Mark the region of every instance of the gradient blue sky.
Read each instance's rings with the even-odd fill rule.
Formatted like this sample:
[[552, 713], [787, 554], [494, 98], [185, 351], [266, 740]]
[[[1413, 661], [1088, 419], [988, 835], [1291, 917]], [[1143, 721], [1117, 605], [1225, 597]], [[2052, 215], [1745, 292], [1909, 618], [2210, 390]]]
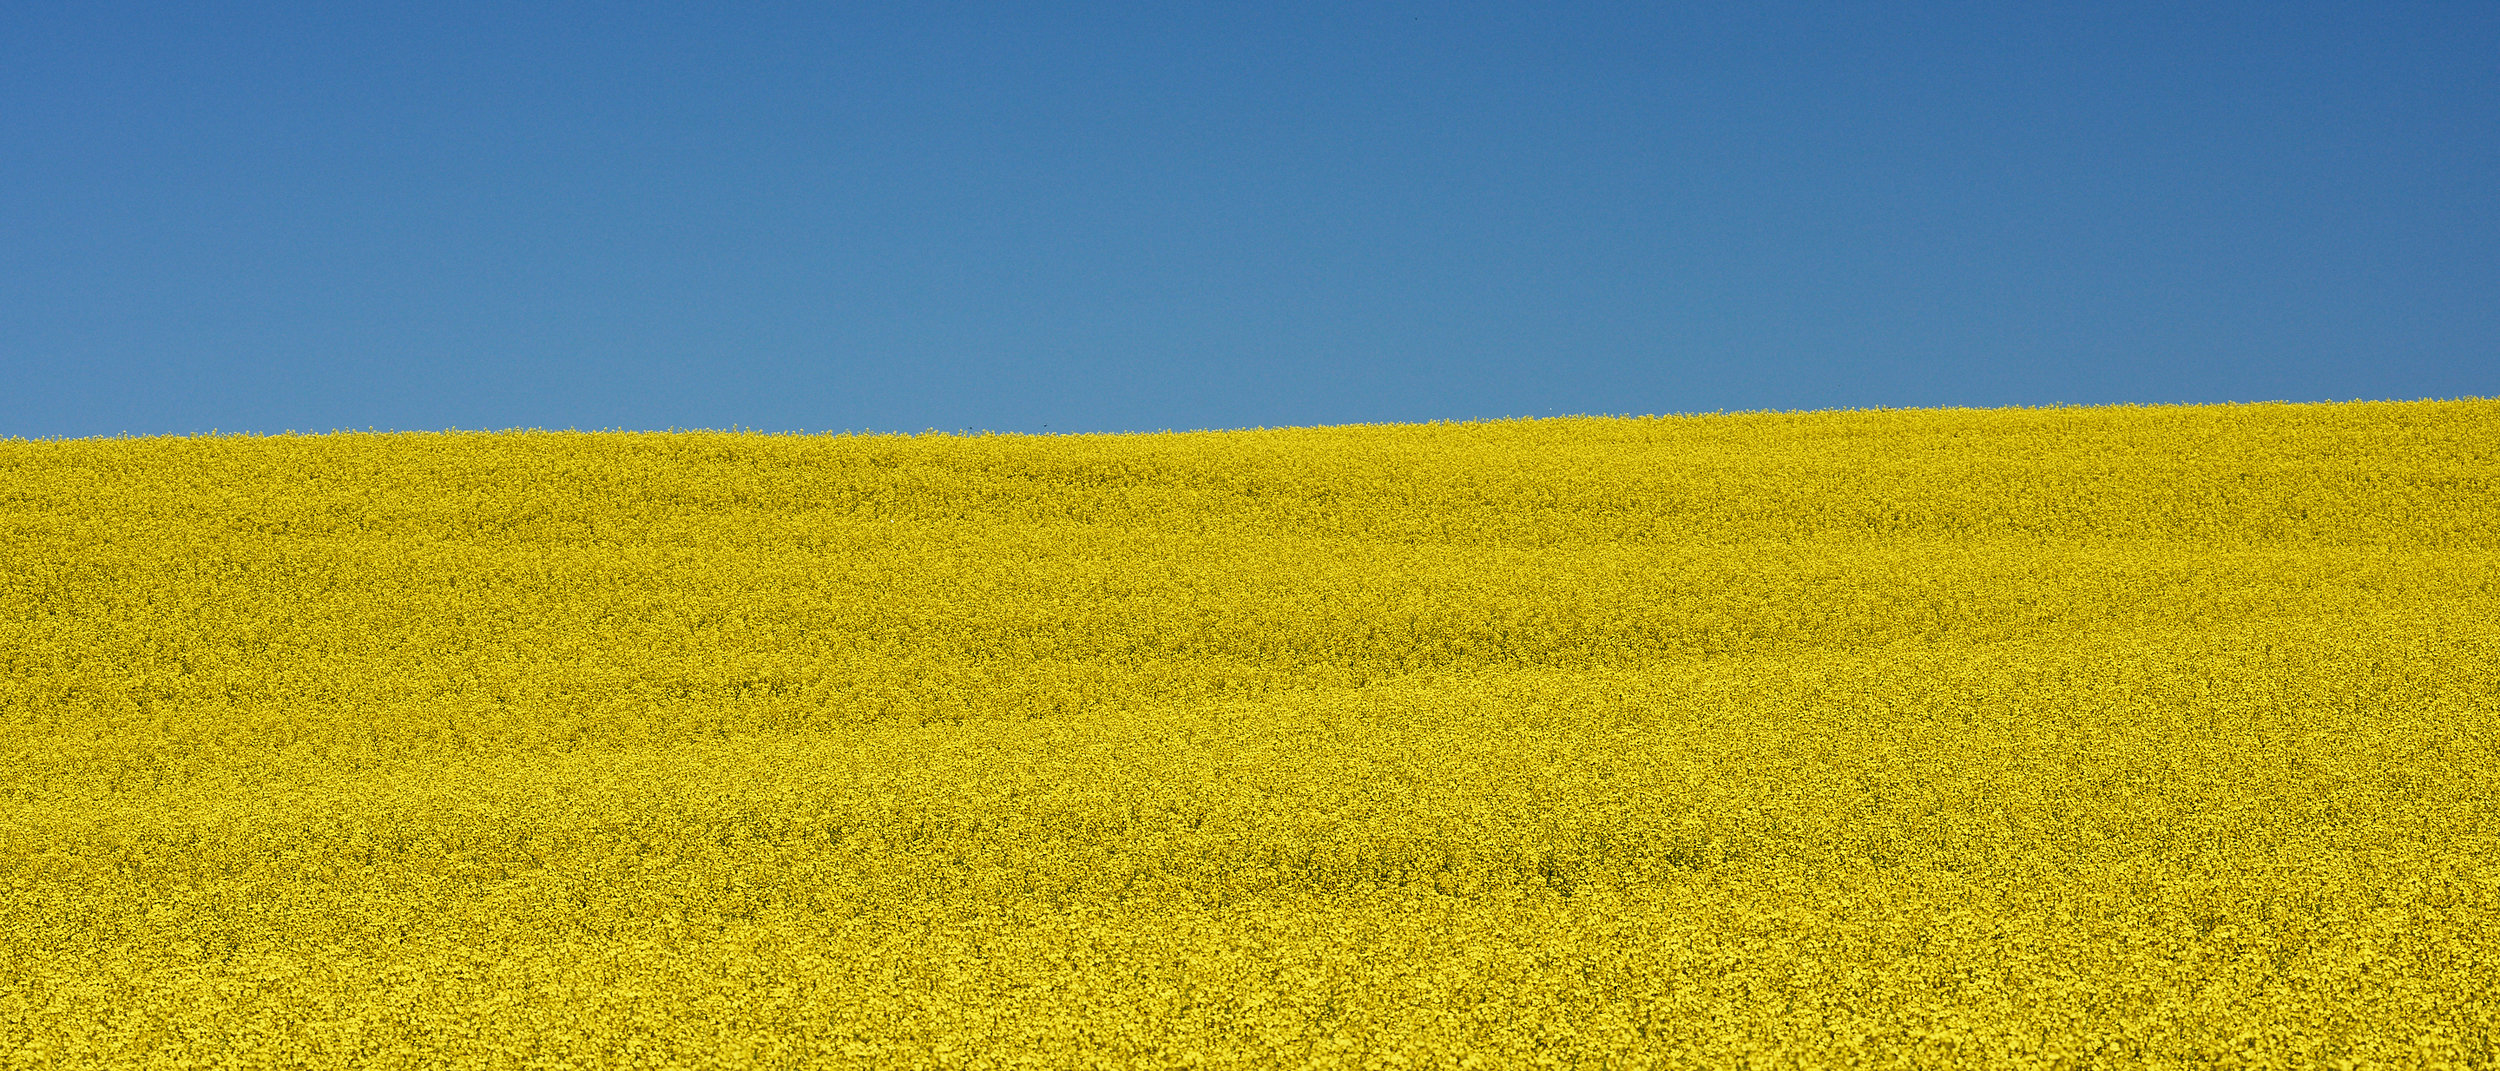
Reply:
[[1736, 409], [2486, 396], [2500, 393], [2500, 3], [2443, 4], [959, 5], [0, 4], [0, 437], [451, 427], [1136, 430]]

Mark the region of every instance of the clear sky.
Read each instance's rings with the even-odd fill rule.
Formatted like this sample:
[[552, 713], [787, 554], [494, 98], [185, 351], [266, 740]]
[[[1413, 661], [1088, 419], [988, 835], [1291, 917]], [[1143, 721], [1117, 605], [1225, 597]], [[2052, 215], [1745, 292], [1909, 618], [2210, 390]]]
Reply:
[[1096, 431], [1755, 409], [2491, 396], [2500, 393], [2500, 3], [2060, 3], [742, 5], [688, 4], [0, 4], [0, 437], [507, 427]]

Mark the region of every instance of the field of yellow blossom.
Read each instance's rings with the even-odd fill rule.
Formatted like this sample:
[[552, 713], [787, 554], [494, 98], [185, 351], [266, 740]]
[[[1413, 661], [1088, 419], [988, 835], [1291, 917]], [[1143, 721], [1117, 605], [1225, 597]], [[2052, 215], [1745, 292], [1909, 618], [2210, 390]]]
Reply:
[[2500, 401], [1738, 414], [1104, 436], [809, 436], [536, 432], [0, 441], [0, 1068], [2500, 1067]]

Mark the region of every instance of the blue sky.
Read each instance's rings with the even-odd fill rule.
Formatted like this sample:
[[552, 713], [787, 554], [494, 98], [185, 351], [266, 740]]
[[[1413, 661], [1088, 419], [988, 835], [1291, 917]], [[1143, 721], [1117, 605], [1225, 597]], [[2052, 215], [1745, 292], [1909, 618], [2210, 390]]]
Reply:
[[2500, 377], [2500, 4], [943, 5], [101, 4], [0, 5], [0, 437], [508, 427], [1107, 431], [1757, 409], [2493, 396]]

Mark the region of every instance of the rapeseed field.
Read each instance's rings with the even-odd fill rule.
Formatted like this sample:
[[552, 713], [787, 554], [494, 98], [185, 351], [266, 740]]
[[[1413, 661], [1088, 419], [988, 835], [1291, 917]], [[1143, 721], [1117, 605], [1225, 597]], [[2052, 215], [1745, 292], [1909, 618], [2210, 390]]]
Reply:
[[0, 442], [0, 1068], [1037, 1068], [2500, 1067], [2500, 402], [1744, 414], [1107, 436], [772, 436], [720, 433], [357, 434]]

